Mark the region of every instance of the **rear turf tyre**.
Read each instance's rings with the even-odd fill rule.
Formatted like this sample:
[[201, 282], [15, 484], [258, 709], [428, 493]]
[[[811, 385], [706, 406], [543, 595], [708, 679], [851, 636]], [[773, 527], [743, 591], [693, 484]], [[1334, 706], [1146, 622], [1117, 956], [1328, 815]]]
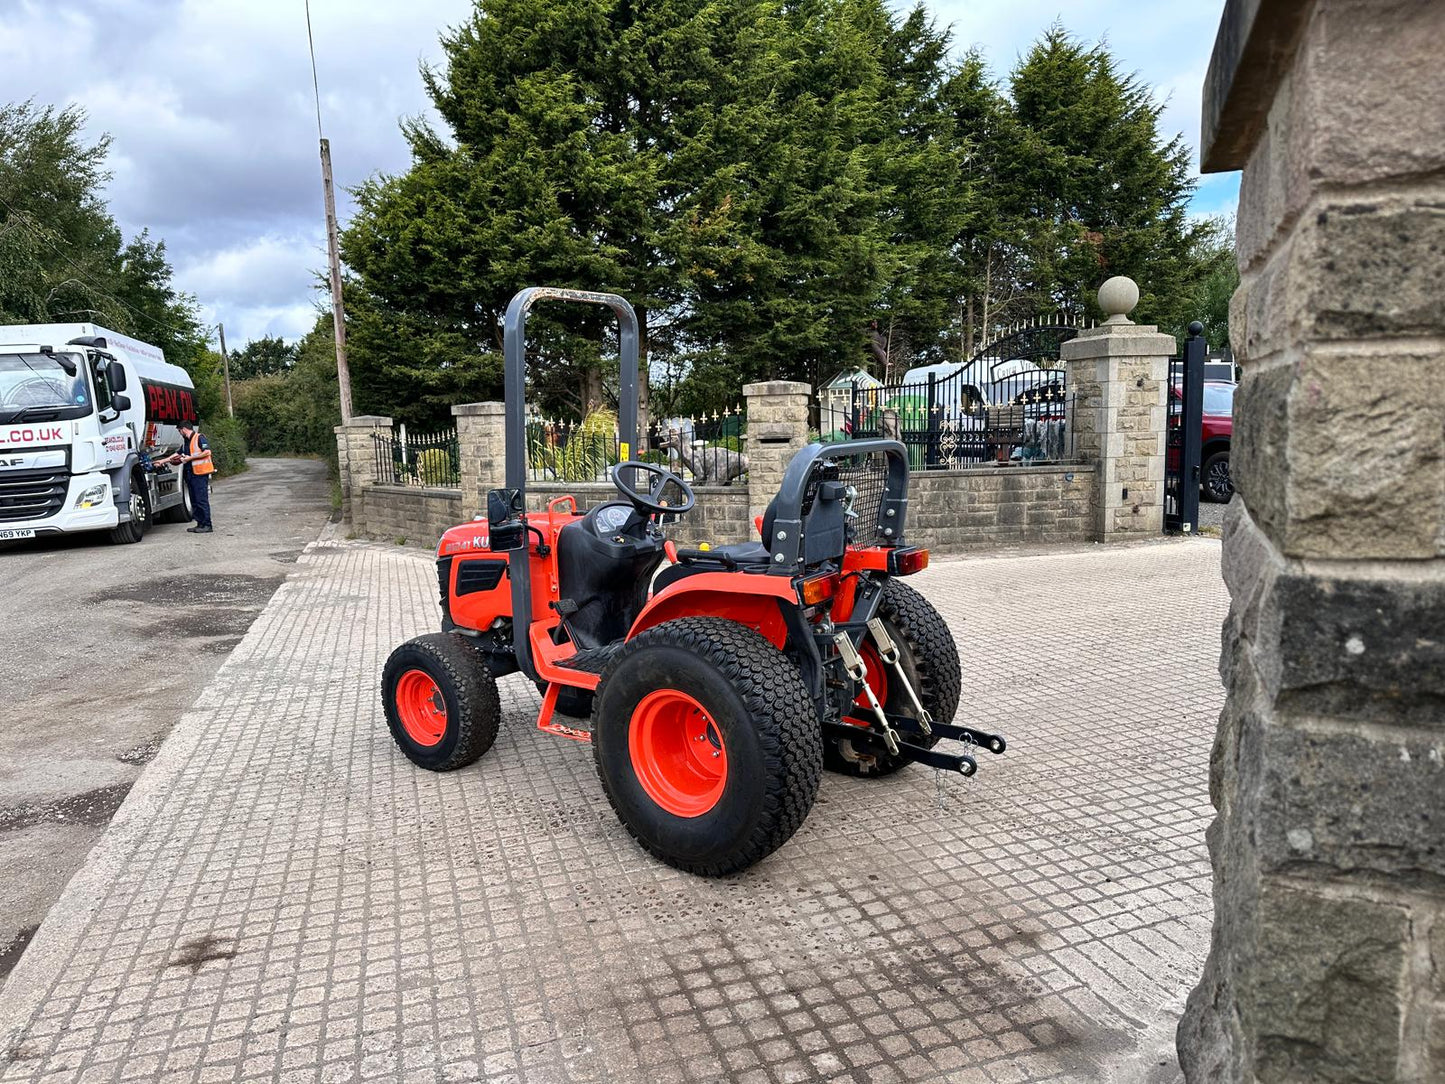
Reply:
[[130, 517], [128, 521], [113, 528], [108, 532], [109, 540], [115, 544], [134, 544], [142, 540], [151, 521], [151, 509], [143, 477], [137, 474], [131, 480], [129, 511]]
[[796, 667], [766, 639], [746, 627], [724, 619], [701, 617], [672, 620], [640, 634], [615, 655], [602, 675], [593, 710], [593, 750], [599, 776], [610, 803], [629, 833], [650, 853], [675, 868], [701, 876], [724, 876], [752, 866], [787, 841], [804, 821], [816, 797], [822, 768], [821, 730], [814, 707]]
[[[894, 580], [887, 585], [877, 613], [899, 650], [901, 663], [917, 695], [934, 720], [952, 724], [957, 711], [961, 685], [961, 670], [956, 645], [945, 621], [927, 599], [907, 584]], [[826, 769], [844, 775], [878, 777], [890, 775], [911, 763], [905, 756], [857, 749], [846, 739], [834, 739], [825, 744], [824, 759]], [[869, 638], [864, 652], [870, 686], [874, 684], [875, 673], [882, 671], [882, 686], [886, 694], [878, 696], [888, 713], [913, 717], [916, 710], [897, 680], [886, 680], [894, 675], [891, 667], [884, 667]], [[918, 735], [905, 739], [930, 748], [939, 740]], [[872, 719], [871, 709], [855, 705], [856, 717]]]
[[440, 633], [419, 636], [394, 649], [383, 670], [382, 697], [390, 733], [401, 751], [416, 765], [432, 771], [451, 771], [473, 763], [491, 747], [497, 735], [500, 721], [500, 703], [496, 683], [477, 653], [463, 638], [454, 634]]

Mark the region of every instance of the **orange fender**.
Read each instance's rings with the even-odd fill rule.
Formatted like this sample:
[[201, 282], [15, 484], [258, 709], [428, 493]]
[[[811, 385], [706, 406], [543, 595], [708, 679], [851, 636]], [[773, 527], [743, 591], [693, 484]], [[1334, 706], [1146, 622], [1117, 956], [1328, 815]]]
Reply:
[[628, 635], [629, 640], [645, 630], [666, 621], [695, 616], [724, 618], [754, 629], [781, 649], [788, 639], [786, 627], [780, 605], [798, 606], [797, 594], [791, 580], [782, 576], [719, 571], [700, 573], [682, 579], [655, 595], [640, 613]]

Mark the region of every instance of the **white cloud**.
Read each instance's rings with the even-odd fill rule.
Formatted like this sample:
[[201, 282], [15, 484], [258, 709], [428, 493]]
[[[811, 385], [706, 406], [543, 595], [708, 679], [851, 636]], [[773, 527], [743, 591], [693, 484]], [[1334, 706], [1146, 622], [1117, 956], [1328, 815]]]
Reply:
[[[232, 346], [263, 333], [300, 334], [314, 321], [314, 271], [326, 261], [314, 109], [303, 0], [0, 0], [0, 101], [75, 102], [88, 110], [91, 135], [112, 134], [110, 206], [128, 235], [147, 227], [167, 244], [179, 288], [197, 295], [208, 320], [225, 322]], [[345, 189], [373, 173], [404, 171], [409, 157], [397, 123], [402, 117], [430, 111], [417, 68], [440, 58], [439, 34], [470, 16], [472, 0], [312, 0], [312, 14], [326, 135], [331, 138], [341, 218], [352, 210]], [[1113, 0], [932, 0], [940, 23], [953, 23], [957, 46], [981, 45], [1000, 76], [1056, 16], [1086, 41], [1105, 38], [1124, 65], [1170, 96], [1163, 125], [1197, 145], [1200, 87], [1223, 1], [1169, 5]], [[1225, 198], [1207, 184], [1200, 197]]]

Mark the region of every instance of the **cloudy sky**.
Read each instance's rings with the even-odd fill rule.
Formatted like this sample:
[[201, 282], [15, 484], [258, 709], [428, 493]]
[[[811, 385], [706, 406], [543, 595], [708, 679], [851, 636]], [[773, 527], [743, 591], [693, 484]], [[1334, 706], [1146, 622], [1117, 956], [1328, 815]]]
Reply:
[[[128, 236], [144, 227], [166, 241], [179, 288], [198, 296], [208, 323], [224, 322], [231, 348], [266, 332], [295, 338], [311, 327], [318, 298], [314, 275], [325, 263], [325, 241], [311, 78], [303, 0], [0, 0], [0, 101], [32, 99], [41, 104], [79, 103], [88, 113], [91, 135], [112, 135], [110, 206]], [[439, 60], [438, 32], [465, 19], [472, 0], [311, 0], [324, 124], [332, 145], [337, 185], [352, 186], [374, 172], [401, 172], [408, 162], [397, 121], [428, 109], [417, 65]], [[1223, 0], [1162, 4], [1139, 0], [927, 0], [941, 23], [952, 24], [957, 47], [980, 46], [1001, 75], [1056, 16], [1074, 33], [1091, 41], [1105, 38], [1119, 59], [1168, 100], [1163, 127], [1197, 145], [1201, 88]], [[1201, 213], [1234, 211], [1238, 175], [1204, 178], [1192, 208]], [[339, 211], [344, 221], [351, 213], [351, 201], [341, 190]]]

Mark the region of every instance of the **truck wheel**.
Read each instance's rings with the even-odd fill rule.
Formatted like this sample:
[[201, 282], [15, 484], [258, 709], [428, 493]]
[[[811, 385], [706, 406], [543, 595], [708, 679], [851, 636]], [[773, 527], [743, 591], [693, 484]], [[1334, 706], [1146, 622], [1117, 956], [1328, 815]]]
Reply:
[[500, 702], [495, 681], [470, 646], [451, 633], [438, 633], [417, 637], [395, 648], [385, 664], [382, 681], [382, 697], [389, 729], [398, 747], [414, 764], [432, 771], [451, 771], [475, 762], [492, 746], [499, 730]]
[[638, 635], [616, 654], [605, 670], [595, 698], [592, 727], [595, 762], [605, 793], [623, 825], [646, 850], [673, 867], [702, 876], [723, 876], [750, 867], [786, 842], [804, 821], [816, 797], [822, 768], [821, 731], [812, 701], [794, 664], [755, 631], [726, 619], [699, 617], [668, 621]]
[[179, 480], [179, 488], [180, 502], [156, 514], [154, 519], [158, 523], [188, 523], [194, 518], [189, 493], [189, 487], [185, 484], [184, 477]]
[[[956, 645], [946, 622], [926, 598], [906, 584], [893, 580], [887, 585], [877, 613], [899, 650], [900, 662], [922, 704], [937, 722], [952, 723], [957, 710], [961, 686], [961, 670]], [[894, 773], [911, 762], [905, 756], [856, 748], [846, 738], [826, 742], [823, 761], [829, 770], [846, 775], [880, 777]], [[870, 639], [865, 641], [862, 654], [868, 669], [867, 680], [888, 713], [911, 716], [915, 713], [910, 699], [895, 678], [892, 668], [884, 665]], [[853, 710], [858, 718], [873, 719], [865, 698], [860, 695]], [[918, 735], [906, 739], [929, 748], [939, 740]]]
[[109, 531], [109, 540], [116, 544], [131, 544], [141, 542], [150, 523], [151, 515], [150, 503], [147, 495], [143, 476], [137, 475], [132, 477], [129, 504], [130, 519]]
[[1230, 475], [1228, 450], [1212, 454], [1204, 461], [1201, 473], [1203, 494], [1207, 500], [1216, 503], [1228, 503], [1234, 491]]

